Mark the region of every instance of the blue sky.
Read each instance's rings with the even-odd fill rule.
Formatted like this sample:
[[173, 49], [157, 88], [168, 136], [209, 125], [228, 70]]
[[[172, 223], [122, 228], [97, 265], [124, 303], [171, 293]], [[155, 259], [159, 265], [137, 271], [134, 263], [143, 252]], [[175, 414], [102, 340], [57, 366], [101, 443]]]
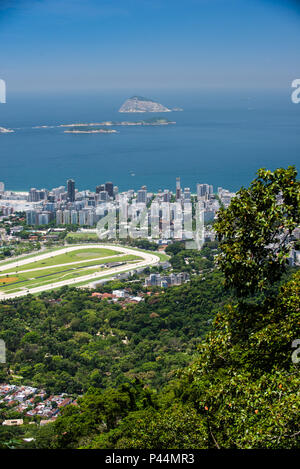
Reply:
[[286, 88], [294, 78], [300, 77], [300, 2], [272, 0], [140, 0], [0, 0], [0, 77], [6, 80], [8, 89], [15, 91], [48, 91], [89, 89], [93, 90], [137, 88], [163, 89], [230, 88]]

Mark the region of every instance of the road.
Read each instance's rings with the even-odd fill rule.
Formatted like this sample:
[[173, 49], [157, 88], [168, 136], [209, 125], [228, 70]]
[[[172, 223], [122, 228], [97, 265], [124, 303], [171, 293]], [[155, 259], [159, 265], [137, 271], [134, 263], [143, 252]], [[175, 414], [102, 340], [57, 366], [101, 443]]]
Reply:
[[[0, 301], [23, 296], [29, 294], [33, 294], [48, 290], [56, 289], [67, 285], [76, 286], [76, 284], [86, 282], [88, 283], [107, 276], [112, 276], [127, 271], [160, 263], [160, 259], [157, 255], [115, 245], [109, 245], [89, 244], [87, 245], [80, 245], [64, 248], [53, 252], [35, 256], [33, 260], [38, 261], [76, 250], [81, 249], [92, 249], [101, 247], [118, 251], [127, 255], [137, 255], [143, 259], [128, 265], [128, 264], [108, 269], [104, 271], [82, 276], [76, 279], [70, 279], [36, 287], [8, 294], [2, 293], [0, 291]], [[21, 265], [25, 265], [33, 262], [32, 258], [21, 260], [18, 262], [12, 263], [7, 266], [1, 266], [1, 271], [7, 270]]]

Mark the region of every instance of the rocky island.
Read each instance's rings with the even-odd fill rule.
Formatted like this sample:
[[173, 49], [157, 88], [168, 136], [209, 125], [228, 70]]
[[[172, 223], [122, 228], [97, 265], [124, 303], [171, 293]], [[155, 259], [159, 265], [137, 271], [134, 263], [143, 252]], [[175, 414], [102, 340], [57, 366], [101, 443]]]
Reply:
[[133, 96], [125, 101], [119, 110], [120, 113], [133, 113], [156, 112], [171, 112], [172, 110], [161, 104], [157, 102], [147, 98], [139, 96]]
[[5, 127], [0, 127], [0, 133], [10, 133], [14, 132], [14, 130], [3, 128]]

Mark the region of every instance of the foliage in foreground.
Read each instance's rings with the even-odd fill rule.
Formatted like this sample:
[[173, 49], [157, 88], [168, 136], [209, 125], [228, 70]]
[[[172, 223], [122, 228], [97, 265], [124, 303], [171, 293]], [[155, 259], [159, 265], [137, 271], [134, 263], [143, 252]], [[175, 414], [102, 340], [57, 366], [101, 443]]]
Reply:
[[85, 447], [90, 448], [120, 448], [171, 449], [206, 448], [300, 448], [299, 437], [300, 417], [299, 366], [291, 361], [293, 339], [300, 337], [300, 271], [282, 288], [278, 296], [271, 299], [267, 298], [261, 305], [249, 302], [238, 305], [229, 305], [215, 318], [213, 330], [203, 342], [197, 359], [192, 365], [185, 368], [178, 377], [169, 383], [162, 392], [156, 393], [142, 386], [140, 382], [105, 391], [92, 390], [80, 399], [78, 407], [70, 406], [56, 422], [40, 430], [35, 443], [36, 447], [71, 448]]
[[282, 273], [286, 271], [286, 260], [293, 244], [292, 232], [300, 224], [300, 182], [297, 178], [296, 168], [291, 166], [286, 169], [280, 168], [273, 172], [263, 169], [258, 170], [257, 177], [251, 184], [249, 188], [241, 188], [232, 200], [228, 209], [221, 208], [218, 215], [218, 221], [214, 226], [219, 238], [221, 251], [218, 260], [220, 267], [225, 275], [227, 287], [234, 288], [238, 296], [246, 296], [253, 293], [258, 289], [263, 290], [281, 277]]

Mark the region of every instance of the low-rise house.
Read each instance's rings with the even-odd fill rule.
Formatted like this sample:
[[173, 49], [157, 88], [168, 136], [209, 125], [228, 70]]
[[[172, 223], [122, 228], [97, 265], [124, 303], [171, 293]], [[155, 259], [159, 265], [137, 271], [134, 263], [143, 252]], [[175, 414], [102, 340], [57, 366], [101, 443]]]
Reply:
[[12, 419], [10, 420], [4, 420], [2, 424], [4, 426], [14, 426], [23, 425], [23, 419]]

